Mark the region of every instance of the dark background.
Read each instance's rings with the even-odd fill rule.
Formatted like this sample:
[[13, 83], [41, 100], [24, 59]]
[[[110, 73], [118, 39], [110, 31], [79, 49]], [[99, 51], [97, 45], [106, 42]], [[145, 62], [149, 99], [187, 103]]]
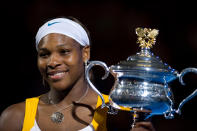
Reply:
[[[1, 79], [0, 112], [10, 105], [16, 103], [23, 101], [28, 97], [37, 96], [46, 91], [42, 84], [42, 80], [37, 68], [36, 62], [35, 36], [38, 29], [43, 23], [52, 18], [60, 16], [72, 16], [80, 20], [87, 27], [90, 32], [92, 44], [91, 56], [91, 60], [98, 60], [103, 61], [109, 66], [115, 64], [121, 60], [125, 60], [129, 56], [135, 54], [139, 49], [136, 40], [135, 27], [146, 27], [159, 29], [159, 35], [157, 38], [157, 42], [152, 51], [164, 61], [180, 72], [183, 69], [189, 67], [197, 67], [197, 14], [195, 4], [189, 1], [179, 2], [167, 0], [165, 1], [131, 1], [129, 2], [121, 0], [117, 1], [89, 1], [85, 0], [81, 1], [69, 0], [37, 0], [13, 1], [7, 0], [0, 4], [1, 17], [0, 28], [1, 33], [0, 38], [1, 60]], [[184, 106], [182, 112], [181, 116], [176, 115], [174, 120], [166, 120], [161, 116], [153, 117], [153, 122], [157, 131], [162, 131], [166, 130], [171, 131], [197, 130], [196, 124], [197, 110], [197, 96]], [[191, 73], [184, 78], [187, 85], [183, 87], [179, 84], [177, 79], [171, 83], [171, 86], [175, 97], [176, 105], [190, 93], [197, 87], [197, 76]]]

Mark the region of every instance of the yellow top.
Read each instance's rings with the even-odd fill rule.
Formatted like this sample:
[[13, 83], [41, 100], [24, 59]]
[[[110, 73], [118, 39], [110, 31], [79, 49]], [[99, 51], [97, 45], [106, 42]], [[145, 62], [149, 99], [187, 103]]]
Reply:
[[[38, 104], [39, 100], [39, 97], [33, 97], [35, 98], [30, 98], [26, 99], [25, 116], [23, 124], [23, 128], [22, 131], [30, 131], [33, 126], [34, 126], [35, 120], [37, 109]], [[107, 109], [108, 108], [105, 108], [101, 110], [100, 105], [101, 107], [102, 101], [100, 97], [98, 97], [97, 105], [96, 106], [96, 110], [94, 114], [93, 119], [91, 123], [91, 124], [94, 128], [95, 131], [107, 131], [106, 125]], [[103, 96], [106, 104], [107, 103], [109, 102], [108, 95], [104, 95], [103, 93]]]

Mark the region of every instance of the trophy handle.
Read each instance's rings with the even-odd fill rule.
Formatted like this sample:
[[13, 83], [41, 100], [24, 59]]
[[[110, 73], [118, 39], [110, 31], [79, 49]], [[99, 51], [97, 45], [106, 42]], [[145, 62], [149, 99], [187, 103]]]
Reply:
[[[181, 114], [181, 109], [186, 102], [187, 102], [197, 95], [197, 89], [194, 91], [180, 103], [178, 109], [177, 108], [176, 113]], [[191, 72], [196, 73], [197, 75], [197, 68], [187, 68], [183, 70], [182, 71], [179, 75], [178, 73], [179, 80], [182, 85], [186, 85], [185, 84], [183, 81], [183, 76], [188, 73]]]
[[105, 72], [104, 77], [103, 75], [102, 79], [106, 79], [108, 77], [109, 73], [109, 69], [105, 63], [100, 61], [93, 61], [89, 62], [89, 63], [86, 68], [85, 73], [85, 77], [87, 81], [90, 86], [100, 97], [102, 101], [102, 103], [101, 108], [102, 108], [108, 105], [105, 104], [105, 102], [104, 97], [102, 95], [93, 84], [90, 80], [90, 76], [89, 75], [90, 73], [89, 72], [92, 67], [98, 65], [104, 68]]

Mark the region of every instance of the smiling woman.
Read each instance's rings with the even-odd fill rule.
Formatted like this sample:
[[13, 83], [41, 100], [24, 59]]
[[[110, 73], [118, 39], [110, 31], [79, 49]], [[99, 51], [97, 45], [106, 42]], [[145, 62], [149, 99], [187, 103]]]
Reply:
[[[90, 57], [90, 44], [87, 31], [81, 26], [81, 24], [73, 20], [65, 18], [58, 18], [46, 22], [38, 31], [36, 38], [36, 46], [38, 53], [37, 61], [39, 69], [45, 83], [50, 89], [46, 94], [43, 94], [38, 97], [29, 98], [24, 102], [12, 105], [6, 109], [5, 109], [0, 118], [0, 131], [39, 131], [43, 130], [48, 131], [63, 131], [67, 130], [71, 131], [75, 131], [79, 130], [84, 131], [99, 131], [112, 130], [111, 127], [115, 130], [124, 129], [130, 129], [130, 123], [128, 112], [121, 113], [113, 117], [108, 114], [106, 108], [101, 109], [101, 100], [89, 86], [84, 78], [85, 66]], [[154, 130], [150, 122], [138, 122], [133, 130], [150, 131]], [[104, 95], [107, 103], [108, 101], [107, 95]]]
[[38, 47], [38, 68], [39, 68], [42, 75], [47, 82], [50, 86], [57, 90], [65, 90], [65, 88], [72, 87], [70, 86], [74, 83], [79, 81], [79, 79], [84, 79], [84, 76], [82, 76], [84, 71], [84, 64], [89, 58], [89, 47], [87, 46], [83, 48], [74, 40], [71, 38], [64, 35], [60, 34], [51, 33], [43, 38], [40, 42], [39, 46]]

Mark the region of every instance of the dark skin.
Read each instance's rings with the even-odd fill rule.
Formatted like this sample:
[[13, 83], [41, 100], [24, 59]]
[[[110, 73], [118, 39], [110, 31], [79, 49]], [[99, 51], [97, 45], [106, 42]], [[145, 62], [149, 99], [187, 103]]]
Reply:
[[[82, 129], [89, 125], [91, 123], [96, 105], [98, 96], [88, 85], [84, 78], [84, 65], [85, 61], [89, 60], [90, 54], [90, 46], [82, 47], [73, 39], [64, 35], [52, 33], [47, 35], [40, 41], [38, 49], [38, 67], [43, 77], [50, 89], [48, 93], [41, 95], [39, 102], [36, 116], [36, 120], [41, 130], [52, 131], [65, 131], [69, 129], [69, 131], [74, 131]], [[0, 120], [0, 131], [22, 131], [25, 109], [25, 102], [22, 102], [17, 104], [9, 106], [1, 115]], [[126, 126], [125, 121], [127, 121], [124, 116], [128, 113], [118, 113], [117, 117], [114, 118], [109, 116], [108, 124], [112, 123], [115, 127], [114, 123], [118, 123], [117, 129]], [[53, 123], [50, 118], [50, 115], [56, 111], [67, 106], [69, 107], [61, 111], [65, 117], [63, 121], [59, 124]], [[135, 127], [132, 131], [155, 131], [150, 122], [138, 122]], [[74, 102], [78, 101], [83, 95], [83, 99], [79, 102], [71, 106], [70, 105]], [[87, 96], [84, 95], [88, 88]], [[123, 121], [120, 121], [121, 118]]]

